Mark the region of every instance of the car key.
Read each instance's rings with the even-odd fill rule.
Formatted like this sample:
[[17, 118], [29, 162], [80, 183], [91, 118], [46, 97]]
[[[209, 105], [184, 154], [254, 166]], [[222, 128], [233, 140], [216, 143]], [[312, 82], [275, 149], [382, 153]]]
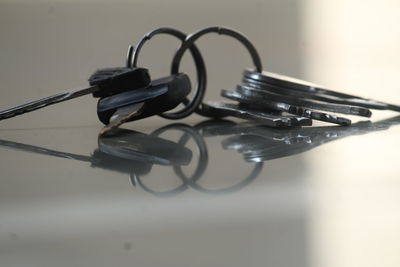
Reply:
[[270, 100], [262, 99], [258, 97], [249, 97], [245, 95], [239, 93], [235, 91], [222, 90], [220, 95], [231, 100], [237, 101], [242, 104], [245, 104], [254, 108], [262, 110], [277, 110], [300, 116], [309, 118], [341, 125], [346, 126], [351, 125], [351, 120], [331, 114], [316, 111], [299, 106], [293, 105], [286, 103], [282, 102], [278, 102]]
[[79, 97], [84, 95], [91, 94], [95, 97], [102, 97], [135, 89], [150, 86], [150, 77], [147, 69], [141, 68], [130, 68], [122, 67], [120, 68], [109, 68], [96, 71], [89, 79], [90, 87], [75, 91], [62, 93], [47, 97], [41, 99], [0, 111], [0, 120], [6, 119], [42, 108], [51, 105]]
[[107, 125], [101, 130], [100, 135], [105, 135], [125, 122], [132, 121], [148, 117], [153, 115], [157, 115], [175, 108], [183, 101], [190, 92], [191, 88], [190, 78], [185, 73], [178, 73], [153, 81], [151, 86], [147, 88], [138, 89], [117, 94], [100, 99], [97, 106], [97, 113], [100, 121]]
[[352, 105], [374, 109], [385, 110], [400, 111], [400, 106], [373, 100], [339, 92], [327, 89], [319, 85], [311, 83], [299, 79], [264, 71], [260, 72], [246, 69], [243, 74], [244, 78], [250, 82], [261, 83], [275, 86], [275, 88], [280, 88], [285, 89], [285, 95], [289, 91], [293, 93], [301, 92], [307, 95], [307, 97], [315, 97], [328, 102], [342, 104]]
[[296, 116], [286, 116], [269, 113], [264, 112], [243, 106], [239, 104], [230, 103], [214, 102], [207, 102], [202, 104], [204, 113], [211, 117], [219, 117], [232, 116], [248, 120], [251, 120], [259, 122], [266, 126], [281, 128], [282, 127], [307, 126], [312, 125], [312, 120], [308, 118]]
[[262, 89], [270, 92], [279, 94], [289, 96], [304, 98], [326, 102], [345, 105], [349, 105], [382, 110], [387, 109], [387, 104], [371, 100], [357, 99], [342, 98], [334, 95], [324, 94], [319, 92], [305, 91], [300, 90], [281, 87], [271, 84], [266, 83], [262, 81], [257, 80], [247, 77], [243, 77], [242, 82], [247, 85], [251, 86], [255, 88]]
[[370, 110], [362, 107], [336, 104], [326, 103], [319, 101], [311, 100], [303, 98], [277, 94], [261, 89], [255, 88], [244, 84], [237, 86], [237, 92], [250, 97], [256, 98], [256, 97], [261, 99], [282, 102], [294, 105], [303, 106], [308, 108], [333, 112], [354, 115], [366, 117], [370, 117], [372, 113]]

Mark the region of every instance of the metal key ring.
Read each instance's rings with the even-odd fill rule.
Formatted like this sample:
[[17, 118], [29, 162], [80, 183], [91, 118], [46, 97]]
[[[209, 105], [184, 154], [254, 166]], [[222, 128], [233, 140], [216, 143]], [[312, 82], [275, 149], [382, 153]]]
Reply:
[[[191, 45], [189, 49], [191, 53], [194, 60], [197, 74], [197, 89], [195, 94], [192, 100], [187, 100], [187, 102], [182, 110], [172, 113], [167, 113], [159, 114], [159, 116], [169, 119], [180, 119], [188, 116], [192, 114], [196, 109], [202, 101], [205, 93], [207, 79], [206, 74], [205, 64], [202, 56], [199, 50], [195, 45]], [[126, 63], [128, 67], [136, 67], [137, 63], [138, 55], [142, 47], [146, 41], [151, 39], [154, 36], [158, 34], [168, 34], [173, 36], [179, 39], [184, 43], [187, 36], [182, 32], [173, 28], [158, 28], [148, 33], [137, 43], [135, 47], [130, 46], [128, 50], [127, 59]], [[176, 74], [175, 72], [170, 74]]]
[[[178, 73], [181, 60], [186, 50], [193, 48], [194, 42], [202, 36], [209, 33], [217, 33], [221, 35], [227, 35], [232, 37], [237, 40], [245, 46], [249, 52], [253, 62], [256, 71], [260, 73], [262, 72], [262, 65], [261, 60], [257, 51], [253, 44], [241, 33], [232, 29], [227, 28], [223, 27], [209, 27], [200, 30], [191, 34], [187, 36], [185, 40], [181, 45], [181, 46], [175, 54], [172, 62], [171, 69], [171, 73], [174, 74]], [[202, 108], [201, 110], [201, 104], [196, 107], [196, 113], [203, 115]]]

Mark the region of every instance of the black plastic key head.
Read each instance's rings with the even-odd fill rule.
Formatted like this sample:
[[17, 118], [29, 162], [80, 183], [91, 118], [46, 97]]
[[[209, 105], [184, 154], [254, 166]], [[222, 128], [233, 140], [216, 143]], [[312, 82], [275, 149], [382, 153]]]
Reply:
[[133, 90], [102, 98], [98, 102], [97, 109], [97, 113], [100, 121], [105, 124], [109, 124], [113, 117], [122, 114], [134, 113], [134, 116], [133, 116], [123, 122], [132, 121], [148, 117], [153, 115], [157, 115], [175, 108], [183, 101], [190, 92], [191, 88], [190, 78], [185, 73], [180, 73], [178, 74], [169, 76], [152, 81], [151, 86], [144, 88]]
[[89, 82], [90, 86], [97, 85], [100, 89], [92, 93], [94, 97], [105, 97], [140, 88], [143, 88], [149, 86], [151, 82], [150, 76], [147, 69], [141, 68], [135, 68], [120, 67], [116, 68], [109, 68], [97, 70], [94, 74], [90, 75]]

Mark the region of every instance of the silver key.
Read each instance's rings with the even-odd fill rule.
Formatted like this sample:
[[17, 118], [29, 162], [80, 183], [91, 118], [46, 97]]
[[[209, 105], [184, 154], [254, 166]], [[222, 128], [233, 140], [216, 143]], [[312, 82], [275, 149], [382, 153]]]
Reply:
[[232, 116], [243, 119], [256, 121], [261, 123], [264, 125], [272, 127], [285, 127], [304, 126], [308, 126], [312, 125], [312, 120], [308, 118], [296, 116], [289, 116], [277, 115], [256, 110], [244, 107], [239, 104], [232, 103], [214, 102], [207, 102], [202, 104], [202, 110], [204, 113], [208, 113], [210, 117], [219, 117]]
[[132, 68], [120, 67], [118, 68], [113, 68], [101, 69], [95, 72], [89, 79], [90, 87], [70, 92], [66, 92], [47, 97], [0, 111], [0, 120], [3, 120], [52, 105], [89, 94], [93, 94], [94, 97], [104, 97], [148, 86], [150, 83], [150, 77], [146, 68]]
[[47, 106], [55, 104], [72, 99], [89, 94], [90, 94], [99, 90], [99, 86], [92, 86], [87, 88], [71, 92], [62, 93], [47, 97], [20, 105], [7, 109], [0, 111], [0, 120], [6, 119], [20, 115], [39, 109], [43, 108]]
[[260, 73], [249, 69], [246, 69], [243, 74], [244, 80], [251, 84], [251, 83], [269, 86], [270, 89], [277, 88], [280, 94], [285, 95], [291, 95], [306, 98], [319, 100], [337, 104], [350, 105], [374, 109], [400, 111], [400, 106], [360, 97], [348, 94], [337, 92], [326, 88], [322, 86], [298, 79], [274, 73], [264, 71]]
[[291, 105], [286, 103], [263, 99], [258, 97], [253, 98], [239, 93], [234, 91], [222, 90], [221, 95], [229, 99], [237, 101], [261, 110], [267, 109], [270, 110], [277, 110], [300, 116], [309, 118], [341, 125], [343, 126], [347, 126], [351, 125], [351, 120], [331, 114], [321, 112], [294, 105]]

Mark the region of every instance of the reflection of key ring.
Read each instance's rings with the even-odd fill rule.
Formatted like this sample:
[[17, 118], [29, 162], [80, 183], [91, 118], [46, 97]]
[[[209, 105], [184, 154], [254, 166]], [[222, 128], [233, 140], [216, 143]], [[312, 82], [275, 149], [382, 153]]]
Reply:
[[[177, 175], [182, 179], [184, 178], [188, 180], [191, 187], [199, 191], [206, 193], [213, 194], [232, 193], [241, 189], [252, 182], [260, 173], [263, 167], [263, 162], [257, 162], [254, 166], [252, 171], [245, 179], [238, 183], [234, 185], [227, 188], [215, 189], [208, 189], [198, 184], [197, 181], [200, 180], [201, 176], [196, 177], [195, 175], [189, 178], [184, 175], [182, 171], [181, 166], [174, 166], [174, 170]], [[196, 178], [198, 179], [193, 179]]]
[[[232, 29], [221, 27], [209, 27], [200, 30], [187, 36], [185, 40], [180, 47], [176, 52], [172, 62], [171, 69], [171, 73], [174, 74], [178, 73], [181, 60], [186, 50], [193, 48], [194, 42], [202, 36], [209, 33], [217, 33], [221, 35], [227, 35], [233, 37], [245, 46], [249, 52], [251, 56], [254, 65], [257, 72], [262, 73], [262, 65], [261, 60], [257, 51], [253, 44], [242, 34]], [[201, 107], [201, 103], [196, 109], [196, 113], [201, 115], [206, 116], [208, 115], [202, 111]]]
[[[205, 193], [216, 194], [227, 193], [231, 193], [241, 189], [254, 180], [260, 173], [263, 167], [263, 162], [257, 162], [254, 167], [251, 173], [243, 180], [237, 184], [227, 188], [217, 189], [208, 189], [201, 186], [197, 183], [201, 178], [208, 165], [208, 152], [206, 146], [204, 142], [204, 147], [199, 147], [200, 154], [199, 161], [198, 165], [195, 172], [191, 177], [187, 177], [182, 170], [182, 166], [173, 166], [175, 172], [182, 180], [186, 180], [192, 188]], [[189, 137], [186, 133], [179, 141], [178, 144], [185, 145], [189, 139]], [[206, 155], [207, 160], [205, 165], [202, 161], [202, 157], [201, 154], [203, 150]], [[194, 128], [199, 128], [197, 127], [203, 123], [198, 124]], [[193, 132], [193, 127], [191, 129]]]
[[[179, 130], [185, 133], [181, 138], [181, 139], [185, 138], [185, 144], [191, 136], [198, 147], [200, 155], [199, 158], [199, 163], [196, 169], [195, 173], [199, 173], [201, 175], [205, 170], [208, 163], [208, 153], [206, 145], [203, 138], [193, 127], [183, 124], [171, 124], [164, 127], [158, 129], [151, 133], [152, 136], [158, 136], [165, 132], [169, 130]], [[171, 190], [162, 192], [153, 190], [146, 186], [142, 181], [140, 176], [137, 175], [133, 177], [131, 175], [131, 179], [134, 179], [134, 183], [139, 184], [145, 191], [154, 195], [162, 197], [171, 196], [180, 193], [184, 191], [188, 188], [188, 180], [184, 177], [177, 177], [181, 180], [182, 184], [175, 188]]]
[[141, 177], [135, 174], [131, 174], [130, 178], [133, 185], [139, 184], [142, 189], [147, 192], [156, 196], [163, 197], [173, 196], [184, 191], [188, 188], [187, 183], [185, 180], [180, 177], [179, 177], [182, 183], [182, 184], [175, 188], [171, 190], [165, 191], [156, 191], [151, 189], [143, 183]]
[[[177, 112], [173, 113], [165, 113], [158, 115], [168, 119], [180, 119], [188, 116], [192, 114], [202, 101], [205, 93], [206, 85], [206, 71], [204, 61], [199, 50], [195, 45], [191, 45], [189, 49], [195, 62], [196, 69], [197, 73], [197, 89], [195, 94], [192, 100], [185, 103], [185, 107], [181, 110]], [[179, 39], [184, 42], [187, 35], [182, 32], [172, 28], [158, 28], [148, 33], [138, 42], [134, 48], [131, 46], [129, 47], [127, 57], [127, 67], [136, 67], [138, 55], [142, 47], [146, 41], [151, 39], [154, 36], [158, 34], [168, 34], [173, 36]]]
[[168, 130], [179, 130], [185, 133], [177, 142], [181, 145], [185, 145], [192, 137], [199, 151], [199, 157], [197, 166], [193, 174], [189, 178], [184, 174], [181, 166], [173, 166], [174, 171], [180, 180], [182, 184], [172, 190], [164, 191], [156, 191], [150, 188], [143, 183], [142, 178], [138, 175], [131, 176], [132, 184], [138, 184], [145, 191], [159, 197], [166, 197], [178, 194], [184, 191], [190, 187], [195, 189], [204, 193], [212, 194], [231, 193], [239, 190], [253, 181], [260, 173], [263, 167], [263, 162], [259, 162], [255, 164], [251, 173], [243, 180], [237, 184], [234, 185], [227, 188], [219, 189], [208, 189], [201, 186], [197, 183], [204, 173], [208, 165], [208, 152], [206, 144], [203, 137], [199, 134], [198, 129], [200, 124], [194, 127], [183, 124], [171, 124], [156, 130], [150, 134], [157, 137]]

